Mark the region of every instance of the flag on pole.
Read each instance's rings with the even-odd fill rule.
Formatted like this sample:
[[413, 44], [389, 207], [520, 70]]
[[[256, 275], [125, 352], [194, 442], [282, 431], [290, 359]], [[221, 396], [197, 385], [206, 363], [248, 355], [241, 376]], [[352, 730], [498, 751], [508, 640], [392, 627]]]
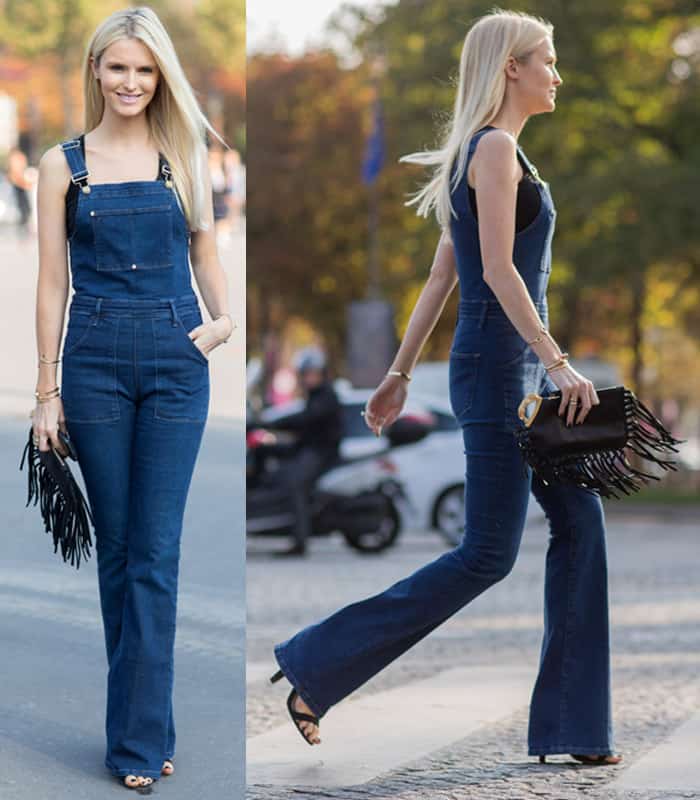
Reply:
[[362, 178], [365, 183], [370, 185], [374, 183], [383, 166], [384, 158], [384, 140], [383, 117], [381, 101], [378, 96], [374, 101], [373, 110], [373, 127], [367, 140], [362, 168]]

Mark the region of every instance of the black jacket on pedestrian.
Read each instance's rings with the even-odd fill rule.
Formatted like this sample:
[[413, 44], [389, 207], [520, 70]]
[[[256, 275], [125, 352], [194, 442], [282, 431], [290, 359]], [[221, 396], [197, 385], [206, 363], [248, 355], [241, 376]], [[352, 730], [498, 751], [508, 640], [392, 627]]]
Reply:
[[337, 455], [343, 432], [342, 415], [342, 408], [331, 382], [325, 382], [310, 390], [304, 410], [276, 419], [272, 423], [266, 422], [265, 426], [271, 429], [286, 430], [298, 434], [298, 447], [309, 448], [322, 452], [328, 456]]

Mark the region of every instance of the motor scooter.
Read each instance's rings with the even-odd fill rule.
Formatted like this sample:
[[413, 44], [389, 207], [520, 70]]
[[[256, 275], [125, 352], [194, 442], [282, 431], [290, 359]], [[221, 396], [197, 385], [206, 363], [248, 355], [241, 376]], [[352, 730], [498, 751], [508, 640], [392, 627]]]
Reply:
[[[407, 414], [397, 419], [385, 432], [387, 446], [379, 452], [353, 457], [341, 457], [322, 474], [311, 493], [310, 502], [312, 536], [326, 536], [338, 531], [350, 547], [362, 553], [378, 553], [393, 545], [401, 532], [400, 504], [410, 505], [391, 455], [393, 449], [421, 440], [433, 427], [424, 415]], [[269, 473], [263, 482], [253, 469], [255, 448], [276, 442], [275, 434], [252, 423], [247, 430], [247, 463], [246, 528], [248, 536], [292, 536], [295, 523], [295, 514], [290, 500], [272, 486]], [[266, 459], [264, 463], [273, 462], [269, 468], [275, 469], [274, 458]]]

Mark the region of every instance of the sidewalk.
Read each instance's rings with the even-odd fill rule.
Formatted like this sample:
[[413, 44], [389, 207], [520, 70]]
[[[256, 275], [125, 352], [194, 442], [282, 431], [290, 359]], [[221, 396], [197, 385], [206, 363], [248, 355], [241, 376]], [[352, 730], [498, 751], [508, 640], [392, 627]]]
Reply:
[[[700, 759], [696, 758], [700, 712], [700, 600], [697, 595], [697, 575], [700, 568], [696, 519], [691, 516], [665, 523], [655, 516], [611, 517], [608, 522], [613, 652], [613, 690], [616, 745], [625, 758], [621, 766], [601, 768], [583, 766], [565, 756], [550, 757], [544, 766], [526, 754], [527, 706], [537, 664], [542, 622], [541, 588], [546, 531], [540, 527], [527, 530], [514, 572], [333, 709], [321, 720], [321, 746], [309, 747], [294, 729], [285, 709], [287, 681], [272, 686], [265, 680], [276, 668], [270, 651], [274, 643], [338, 607], [380, 589], [443, 551], [437, 537], [416, 531], [380, 559], [349, 554], [339, 542], [314, 540], [310, 559], [282, 564], [259, 553], [248, 560], [248, 800], [286, 800], [322, 797], [328, 800], [428, 800], [515, 800], [593, 798], [597, 800], [673, 800], [700, 796]], [[284, 598], [274, 598], [265, 587], [285, 585]], [[314, 593], [308, 593], [308, 576], [314, 575]]]

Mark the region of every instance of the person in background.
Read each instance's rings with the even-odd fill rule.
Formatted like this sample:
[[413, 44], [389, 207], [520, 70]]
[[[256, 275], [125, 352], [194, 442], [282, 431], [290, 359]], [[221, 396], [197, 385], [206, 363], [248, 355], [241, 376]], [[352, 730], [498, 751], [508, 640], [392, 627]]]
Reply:
[[[328, 375], [327, 360], [324, 352], [319, 347], [308, 347], [298, 352], [294, 363], [299, 383], [304, 390], [306, 401], [305, 406], [301, 411], [284, 416], [265, 426], [271, 429], [289, 431], [297, 434], [296, 441], [287, 451], [282, 467], [269, 476], [268, 481], [290, 497], [294, 506], [296, 518], [294, 533], [295, 545], [285, 554], [292, 555], [304, 555], [311, 530], [311, 520], [309, 497], [317, 479], [337, 460], [342, 433], [342, 413], [340, 403]], [[285, 455], [276, 444], [275, 454]]]
[[19, 218], [17, 224], [20, 229], [26, 230], [31, 216], [30, 192], [33, 184], [28, 180], [27, 171], [28, 163], [26, 153], [16, 148], [9, 151], [7, 167], [7, 179], [14, 191], [14, 201], [19, 213]]

